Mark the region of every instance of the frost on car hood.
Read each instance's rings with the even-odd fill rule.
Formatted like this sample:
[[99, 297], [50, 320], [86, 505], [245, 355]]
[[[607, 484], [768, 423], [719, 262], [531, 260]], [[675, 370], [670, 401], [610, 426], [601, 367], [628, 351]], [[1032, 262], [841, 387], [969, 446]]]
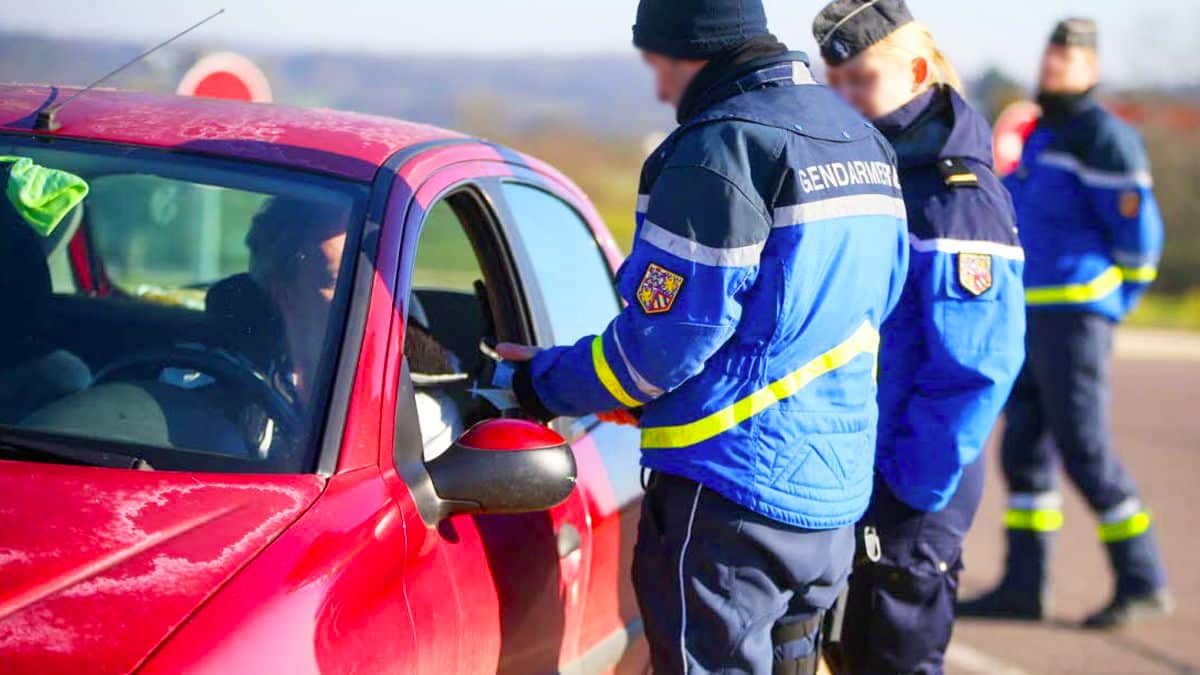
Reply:
[[323, 480], [315, 476], [225, 476], [148, 472], [0, 461], [0, 662], [16, 672], [128, 672], [227, 579], [292, 522], [319, 494]]

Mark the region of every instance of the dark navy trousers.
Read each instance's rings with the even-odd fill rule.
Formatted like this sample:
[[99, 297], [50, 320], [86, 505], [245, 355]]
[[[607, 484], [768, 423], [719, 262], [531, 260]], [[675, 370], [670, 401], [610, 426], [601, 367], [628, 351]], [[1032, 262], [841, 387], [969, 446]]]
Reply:
[[[1146, 594], [1167, 584], [1151, 524], [1150, 514], [1141, 503], [1132, 478], [1114, 452], [1110, 418], [1111, 398], [1111, 359], [1115, 324], [1106, 317], [1090, 313], [1035, 310], [1028, 313], [1027, 360], [1006, 408], [1006, 430], [1002, 445], [1003, 468], [1011, 496], [1006, 521], [1011, 538], [1044, 541], [1062, 526], [1061, 500], [1057, 488], [1060, 463], [1100, 521], [1099, 537], [1107, 545], [1117, 581], [1117, 593]], [[1023, 571], [1020, 556], [1010, 555], [1008, 575], [1032, 587], [1044, 584], [1044, 564]]]
[[1136, 493], [1131, 478], [1113, 451], [1110, 425], [1111, 389], [1111, 357], [1115, 324], [1108, 318], [1095, 314], [1074, 312], [1030, 311], [1027, 324], [1027, 359], [1006, 408], [1006, 428], [1002, 448], [1003, 470], [1012, 494], [1043, 494], [1057, 491], [1059, 461], [1094, 510], [1102, 513]]
[[658, 675], [723, 673], [765, 675], [808, 675], [815, 672], [820, 646], [820, 629], [823, 617], [844, 588], [852, 560], [854, 545], [853, 526], [823, 531], [796, 528], [761, 516], [688, 479], [654, 472], [647, 486], [633, 562], [633, 579], [651, 651], [653, 670]]
[[[896, 499], [881, 480], [877, 480], [870, 508], [858, 525], [859, 545], [850, 585], [841, 639], [835, 664], [839, 672], [857, 675], [937, 674], [943, 671], [944, 654], [952, 636], [959, 575], [962, 569], [962, 544], [977, 511], [983, 492], [985, 466], [981, 458], [965, 469], [958, 490], [945, 509], [935, 512], [919, 511]], [[868, 527], [875, 532], [879, 543], [879, 560], [872, 561], [865, 544]]]

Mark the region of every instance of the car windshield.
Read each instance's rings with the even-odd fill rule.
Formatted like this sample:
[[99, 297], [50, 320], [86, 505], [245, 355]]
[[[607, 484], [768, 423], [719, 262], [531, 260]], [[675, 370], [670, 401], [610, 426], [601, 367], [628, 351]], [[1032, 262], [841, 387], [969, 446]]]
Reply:
[[0, 357], [0, 460], [46, 448], [18, 440], [52, 438], [64, 452], [40, 454], [40, 458], [75, 457], [90, 447], [138, 459], [142, 468], [229, 472], [311, 472], [345, 319], [350, 273], [346, 267], [357, 242], [369, 190], [365, 185], [299, 171], [146, 148], [0, 135], [0, 176], [9, 186], [0, 199]]

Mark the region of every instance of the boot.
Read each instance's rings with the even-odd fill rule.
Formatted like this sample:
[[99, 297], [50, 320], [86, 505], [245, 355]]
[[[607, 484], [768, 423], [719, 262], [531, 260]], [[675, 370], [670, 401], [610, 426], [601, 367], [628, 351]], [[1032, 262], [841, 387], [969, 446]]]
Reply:
[[[1154, 531], [1149, 526], [1149, 517], [1145, 516], [1146, 528], [1139, 534], [1128, 538], [1110, 537], [1106, 544], [1110, 563], [1116, 577], [1116, 589], [1112, 599], [1106, 607], [1084, 620], [1084, 627], [1095, 628], [1112, 628], [1121, 627], [1140, 620], [1168, 616], [1173, 613], [1175, 604], [1167, 586], [1166, 574], [1159, 553]], [[1101, 528], [1101, 536], [1105, 539], [1105, 528]], [[1140, 514], [1134, 518], [1144, 517]]]
[[1165, 588], [1143, 594], [1116, 594], [1108, 606], [1085, 619], [1083, 627], [1095, 629], [1110, 629], [1121, 628], [1133, 623], [1151, 619], [1167, 617], [1174, 613], [1175, 603], [1170, 591]]
[[1048, 569], [1053, 533], [1011, 529], [1007, 531], [1008, 547], [1005, 576], [997, 587], [977, 598], [959, 604], [956, 609], [958, 616], [964, 617], [1038, 621], [1046, 619], [1053, 611], [1051, 594], [1048, 582]]

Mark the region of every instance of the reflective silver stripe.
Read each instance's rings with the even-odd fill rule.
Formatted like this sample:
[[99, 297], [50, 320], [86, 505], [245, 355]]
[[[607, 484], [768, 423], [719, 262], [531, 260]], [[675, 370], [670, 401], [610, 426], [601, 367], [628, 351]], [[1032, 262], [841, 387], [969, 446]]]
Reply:
[[1105, 171], [1084, 166], [1076, 157], [1066, 153], [1048, 151], [1041, 154], [1038, 161], [1043, 164], [1064, 170], [1076, 174], [1084, 184], [1094, 187], [1116, 189], [1150, 188], [1154, 184], [1151, 175], [1148, 171], [1140, 171], [1128, 173]]
[[1047, 492], [1043, 493], [1013, 493], [1009, 499], [1009, 508], [1013, 510], [1030, 511], [1061, 510], [1063, 502], [1061, 494], [1057, 492]]
[[886, 195], [869, 194], [838, 197], [796, 205], [776, 208], [774, 212], [774, 227], [786, 227], [836, 218], [870, 216], [886, 216], [906, 219], [906, 209], [902, 199]]
[[636, 211], [642, 215], [648, 211], [650, 196], [647, 194], [641, 194], [637, 196]]
[[746, 267], [758, 264], [765, 242], [739, 247], [726, 249], [710, 247], [673, 233], [646, 220], [643, 225], [640, 238], [653, 245], [683, 259], [705, 265], [723, 267]]
[[685, 584], [684, 565], [685, 558], [692, 536], [695, 517], [703, 486], [698, 483], [688, 522], [686, 534], [681, 548], [678, 566], [678, 578], [680, 593], [681, 618], [680, 639], [681, 660], [684, 675], [689, 671], [688, 654], [686, 642], [687, 616], [686, 588]]
[[1116, 250], [1112, 252], [1112, 259], [1119, 265], [1125, 267], [1139, 267], [1147, 265], [1154, 265], [1158, 262], [1156, 256], [1139, 253]]
[[643, 377], [639, 371], [634, 367], [627, 356], [619, 337], [615, 321], [612, 325], [612, 332], [614, 343], [626, 369], [630, 375], [638, 389], [644, 394], [653, 398], [657, 398], [665, 393], [664, 390], [656, 386]]
[[1132, 517], [1142, 511], [1142, 504], [1138, 498], [1132, 497], [1126, 499], [1114, 507], [1098, 515], [1102, 524], [1111, 524], [1124, 521]]
[[794, 84], [800, 85], [815, 84], [815, 81], [808, 67], [803, 62], [795, 61], [792, 64], [792, 80]]
[[976, 241], [949, 239], [944, 238], [923, 240], [910, 233], [909, 237], [912, 249], [918, 252], [930, 252], [982, 254], [1020, 261], [1025, 260], [1025, 254], [1021, 246], [1003, 244], [989, 241]]

